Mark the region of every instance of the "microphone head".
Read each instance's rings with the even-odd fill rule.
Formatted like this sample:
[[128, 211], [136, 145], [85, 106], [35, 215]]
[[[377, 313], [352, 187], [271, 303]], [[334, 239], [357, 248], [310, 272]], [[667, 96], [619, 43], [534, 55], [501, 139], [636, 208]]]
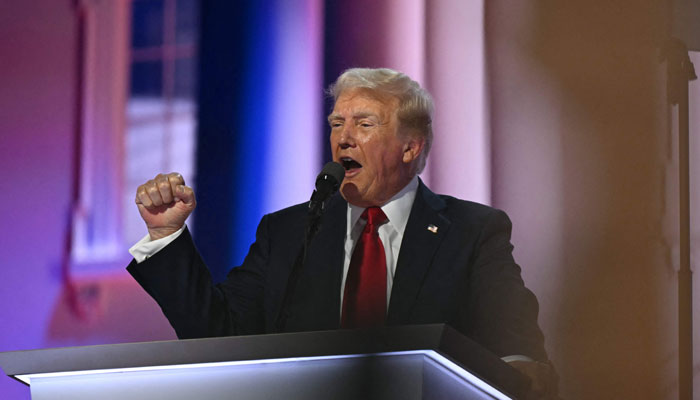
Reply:
[[338, 190], [345, 176], [345, 170], [341, 164], [333, 161], [326, 163], [317, 177], [315, 184], [316, 190], [323, 193], [327, 193], [330, 195]]

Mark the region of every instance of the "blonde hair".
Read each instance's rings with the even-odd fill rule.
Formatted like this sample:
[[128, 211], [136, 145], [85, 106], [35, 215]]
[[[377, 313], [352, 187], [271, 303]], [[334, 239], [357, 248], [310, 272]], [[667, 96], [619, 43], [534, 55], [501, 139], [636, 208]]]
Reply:
[[399, 122], [402, 128], [406, 128], [418, 133], [425, 141], [424, 147], [418, 159], [417, 172], [419, 173], [424, 169], [427, 157], [431, 147], [433, 138], [432, 119], [434, 108], [433, 100], [429, 93], [416, 82], [403, 73], [387, 68], [352, 68], [343, 72], [328, 90], [329, 95], [336, 101], [343, 91], [350, 89], [362, 88], [374, 90], [394, 96], [400, 101], [397, 114]]

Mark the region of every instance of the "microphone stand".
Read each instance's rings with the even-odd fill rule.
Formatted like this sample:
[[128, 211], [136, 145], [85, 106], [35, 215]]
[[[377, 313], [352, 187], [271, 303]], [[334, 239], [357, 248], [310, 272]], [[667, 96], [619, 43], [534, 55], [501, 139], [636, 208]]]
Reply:
[[290, 310], [291, 300], [294, 294], [302, 269], [305, 264], [309, 246], [319, 229], [326, 202], [318, 199], [318, 191], [314, 190], [309, 205], [308, 217], [304, 241], [301, 248], [298, 253], [291, 270], [284, 294], [281, 309], [275, 324], [275, 332], [282, 333], [286, 325], [287, 320], [290, 315]]

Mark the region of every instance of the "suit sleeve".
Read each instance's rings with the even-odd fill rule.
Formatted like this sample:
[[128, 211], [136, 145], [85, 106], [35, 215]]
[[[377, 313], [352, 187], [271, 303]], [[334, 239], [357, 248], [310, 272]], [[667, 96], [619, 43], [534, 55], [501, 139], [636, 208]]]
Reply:
[[264, 329], [264, 310], [263, 301], [269, 245], [268, 230], [268, 219], [266, 215], [258, 227], [255, 241], [241, 266], [233, 268], [224, 283], [213, 285], [209, 271], [196, 248], [187, 228], [178, 238], [156, 254], [141, 263], [131, 262], [126, 269], [135, 279], [155, 300], [159, 305], [180, 339], [262, 333]]
[[520, 267], [515, 263], [512, 254], [513, 247], [510, 241], [511, 229], [511, 222], [504, 212], [494, 209], [488, 216], [477, 244], [475, 260], [469, 281], [470, 307], [469, 313], [473, 319], [474, 338], [501, 357], [511, 355], [525, 355], [537, 360], [546, 361], [547, 357], [544, 347], [543, 335], [537, 323], [538, 305], [536, 298], [532, 292], [526, 288], [521, 277]]

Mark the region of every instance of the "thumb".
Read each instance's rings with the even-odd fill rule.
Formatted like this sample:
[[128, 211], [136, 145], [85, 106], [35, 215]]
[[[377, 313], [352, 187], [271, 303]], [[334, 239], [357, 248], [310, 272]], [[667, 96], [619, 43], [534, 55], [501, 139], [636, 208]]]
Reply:
[[178, 199], [182, 201], [185, 205], [189, 206], [193, 206], [195, 203], [195, 196], [192, 188], [184, 185], [177, 185], [175, 194]]

